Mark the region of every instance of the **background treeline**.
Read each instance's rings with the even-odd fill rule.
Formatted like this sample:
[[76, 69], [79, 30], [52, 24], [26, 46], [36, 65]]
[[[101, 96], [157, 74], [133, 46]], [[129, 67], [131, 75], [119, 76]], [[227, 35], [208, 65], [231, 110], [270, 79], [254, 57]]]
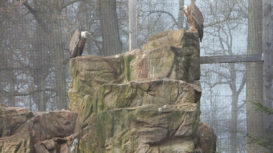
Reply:
[[[128, 51], [128, 36], [129, 32], [128, 25], [128, 0], [11, 0], [0, 0], [0, 101], [6, 105], [13, 106], [25, 107], [33, 111], [48, 111], [58, 109], [67, 109], [69, 104], [67, 93], [70, 78], [68, 70], [69, 61], [68, 44], [75, 29], [87, 30], [92, 33], [86, 43], [84, 54], [107, 56]], [[247, 153], [247, 131], [246, 84], [247, 80], [246, 65], [241, 63], [230, 63], [228, 64], [218, 64], [202, 65], [201, 81], [203, 89], [201, 107], [202, 113], [201, 117], [203, 121], [212, 126], [218, 138], [217, 145], [217, 150], [222, 153]], [[204, 39], [201, 45], [201, 55], [205, 56], [218, 55], [228, 55], [247, 54], [249, 38], [258, 38], [262, 32], [262, 28], [249, 32], [254, 29], [248, 26], [249, 21], [261, 24], [258, 20], [247, 20], [250, 19], [258, 19], [262, 16], [252, 16], [248, 13], [250, 9], [260, 11], [259, 5], [260, 1], [250, 0], [197, 0], [196, 2], [203, 14], [205, 19]], [[191, 0], [138, 0], [136, 21], [137, 25], [137, 46], [139, 47], [152, 35], [161, 31], [186, 27], [186, 23], [183, 13], [179, 8], [185, 4], [189, 4]]]

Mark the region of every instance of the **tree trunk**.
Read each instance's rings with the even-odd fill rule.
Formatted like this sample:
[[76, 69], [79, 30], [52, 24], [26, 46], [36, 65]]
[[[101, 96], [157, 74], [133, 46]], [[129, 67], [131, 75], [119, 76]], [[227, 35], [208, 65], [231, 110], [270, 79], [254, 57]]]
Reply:
[[[14, 71], [12, 70], [10, 70], [9, 75], [10, 80], [9, 83], [9, 98], [8, 96], [9, 102], [8, 100], [9, 106], [14, 107], [15, 107], [15, 81], [16, 79], [14, 75]], [[11, 67], [13, 64], [10, 64]]]
[[[9, 69], [11, 70], [8, 70], [8, 74], [7, 76], [9, 84], [8, 102], [9, 106], [14, 107], [15, 107], [15, 86], [16, 82], [15, 84], [16, 76], [14, 75], [16, 75], [14, 70], [13, 69]], [[8, 63], [7, 66], [13, 68], [15, 64], [14, 63], [14, 51], [13, 53], [12, 49], [7, 49], [8, 51], [6, 58], [8, 58], [7, 63]]]
[[137, 48], [137, 0], [129, 0], [129, 49], [130, 51]]
[[234, 90], [232, 89], [233, 90], [232, 93], [232, 102], [231, 119], [230, 136], [230, 141], [231, 149], [230, 153], [237, 153], [237, 146], [238, 148], [237, 143], [238, 145], [237, 138], [237, 133], [238, 129], [237, 125], [238, 119], [238, 96], [236, 92], [236, 90], [234, 94]]
[[230, 88], [232, 92], [232, 96], [231, 111], [231, 118], [230, 135], [230, 143], [231, 149], [230, 153], [237, 153], [237, 147], [238, 142], [237, 141], [237, 131], [238, 113], [238, 98], [240, 93], [238, 92], [237, 91], [237, 87], [236, 83], [237, 77], [235, 66], [234, 62], [233, 64], [232, 62], [230, 65], [229, 63], [230, 69], [230, 77], [231, 81], [230, 84]]
[[[47, 42], [45, 38], [47, 34], [43, 32], [42, 28], [41, 27], [37, 25], [36, 28], [34, 36], [35, 39], [33, 40], [32, 45], [34, 48], [35, 52], [32, 53], [31, 56], [33, 67], [34, 70], [31, 75], [32, 75], [34, 82], [34, 84], [38, 87], [34, 90], [37, 90], [38, 92], [33, 94], [37, 94], [35, 96], [35, 103], [36, 103], [38, 107], [38, 111], [46, 111], [46, 107], [47, 103], [45, 100], [45, 83], [47, 75], [49, 72], [49, 68], [47, 63], [50, 62], [46, 60], [48, 55], [47, 56], [47, 51], [44, 46], [45, 42]], [[39, 6], [35, 6], [35, 8], [37, 7]]]
[[[248, 63], [246, 66], [246, 73], [247, 77], [246, 82], [246, 96], [247, 104], [246, 102], [247, 116], [247, 131], [250, 136], [255, 137], [263, 137], [263, 114], [257, 111], [255, 106], [250, 102], [253, 101], [263, 103], [263, 75], [262, 77], [263, 71], [263, 67], [262, 63]], [[248, 54], [262, 53], [262, 2], [255, 0], [249, 0], [248, 17]], [[248, 144], [248, 153], [262, 153], [264, 152], [262, 147], [254, 143], [250, 143], [252, 144]]]
[[238, 136], [238, 118], [240, 106], [238, 106], [239, 102], [239, 97], [241, 92], [245, 85], [245, 74], [243, 74], [241, 83], [240, 84], [236, 83], [238, 82], [237, 77], [237, 73], [236, 68], [234, 63], [230, 63], [232, 64], [229, 64], [230, 77], [231, 81], [229, 84], [232, 94], [231, 112], [231, 116], [230, 133], [230, 145], [231, 149], [230, 151], [231, 153], [235, 153], [239, 152], [238, 144], [240, 144], [240, 143], [237, 138]]
[[122, 49], [122, 44], [120, 38], [119, 32], [117, 15], [116, 8], [116, 0], [99, 0], [99, 7], [101, 26], [102, 36], [103, 40], [102, 47], [103, 55], [106, 56], [121, 53]]
[[[62, 1], [51, 0], [53, 1], [41, 1], [39, 4], [34, 2], [38, 7], [32, 8], [26, 1], [23, 3], [26, 7], [33, 15], [37, 22], [43, 30], [39, 32], [41, 33], [46, 32], [43, 39], [43, 43], [42, 47], [48, 47], [47, 50], [49, 49], [49, 52], [46, 53], [46, 55], [38, 54], [39, 59], [44, 59], [44, 55], [45, 56], [52, 56], [53, 62], [49, 58], [47, 62], [52, 62], [54, 66], [55, 82], [56, 97], [56, 101], [57, 109], [67, 108], [66, 93], [66, 79], [65, 75], [64, 56], [64, 45], [62, 41], [62, 29], [61, 19]], [[39, 102], [39, 109], [44, 109], [46, 106], [45, 99], [45, 95], [41, 93], [36, 96], [37, 99], [42, 100], [42, 102]], [[46, 75], [48, 75], [44, 69], [45, 63], [43, 63], [44, 60], [38, 62], [42, 70], [37, 74], [45, 78]], [[39, 80], [38, 84], [39, 84], [38, 90], [42, 90], [38, 92], [43, 92], [44, 92], [45, 86], [45, 82], [40, 82]]]
[[184, 14], [183, 10], [184, 4], [184, 0], [179, 0], [179, 7], [178, 22], [178, 28], [183, 28], [184, 18]]
[[[264, 100], [265, 106], [270, 107], [268, 108], [273, 108], [273, 97], [272, 95], [273, 91], [272, 86], [273, 80], [272, 82], [273, 74], [273, 25], [272, 16], [271, 14], [272, 10], [271, 1], [269, 0], [263, 0], [263, 43], [264, 63], [263, 67], [264, 75]], [[271, 115], [265, 114], [264, 121], [265, 130], [268, 131], [265, 133], [268, 133], [273, 130], [273, 120]]]
[[62, 25], [60, 17], [61, 15], [61, 7], [60, 3], [57, 2], [59, 1], [54, 1], [50, 6], [52, 11], [51, 18], [49, 18], [49, 21], [51, 21], [52, 31], [50, 34], [52, 39], [51, 45], [53, 45], [54, 59], [55, 74], [56, 88], [56, 97], [57, 109], [67, 109], [67, 105], [66, 86], [65, 67], [64, 60], [64, 45], [62, 41]]
[[[56, 84], [56, 96], [57, 109], [67, 109], [66, 92], [66, 82], [65, 73], [64, 56], [64, 52], [62, 47], [58, 45], [60, 45], [61, 44], [54, 43], [55, 59], [55, 63], [54, 61], [55, 66]], [[58, 40], [55, 40], [59, 37], [55, 37], [56, 39], [54, 40], [58, 42]]]
[[39, 91], [38, 90], [39, 98], [40, 108], [38, 108], [40, 112], [41, 111], [46, 111], [47, 107], [47, 102], [45, 100], [45, 90], [44, 92], [45, 88], [45, 79], [46, 78], [42, 77], [44, 79], [39, 79], [40, 82], [39, 83], [38, 89]]

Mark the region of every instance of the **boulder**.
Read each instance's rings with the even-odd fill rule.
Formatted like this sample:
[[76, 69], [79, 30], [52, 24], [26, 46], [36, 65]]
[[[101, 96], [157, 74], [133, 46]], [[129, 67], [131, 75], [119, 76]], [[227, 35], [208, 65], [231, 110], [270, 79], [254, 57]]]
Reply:
[[214, 153], [216, 149], [216, 142], [217, 138], [213, 131], [209, 126], [202, 122], [200, 122], [199, 125], [197, 132], [197, 144], [201, 149], [203, 152], [201, 153]]
[[0, 137], [4, 137], [13, 135], [19, 127], [20, 127], [28, 120], [34, 116], [35, 115], [31, 112], [30, 112], [23, 108], [13, 107], [6, 107], [3, 105], [1, 105], [0, 108]]
[[[39, 112], [35, 113], [27, 111], [26, 109], [14, 107], [10, 107], [0, 106], [0, 130], [1, 134], [0, 139], [0, 153], [16, 153], [20, 152], [25, 153], [41, 152], [39, 148], [41, 142], [45, 148], [42, 152], [46, 152], [45, 149], [49, 152], [53, 151], [58, 152], [60, 146], [67, 143], [69, 139], [65, 137], [72, 135], [73, 134], [76, 121], [77, 115], [76, 113], [64, 110], [51, 112]], [[64, 141], [57, 141], [61, 139]]]

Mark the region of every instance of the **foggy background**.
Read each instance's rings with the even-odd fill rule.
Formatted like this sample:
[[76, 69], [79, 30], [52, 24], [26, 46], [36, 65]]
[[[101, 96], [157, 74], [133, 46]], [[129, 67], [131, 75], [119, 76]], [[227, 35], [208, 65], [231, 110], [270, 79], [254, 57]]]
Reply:
[[[106, 56], [128, 51], [128, 0], [29, 0], [25, 3], [13, 0], [0, 0], [0, 101], [8, 106], [24, 107], [32, 111], [50, 111], [58, 109], [68, 109], [69, 101], [67, 95], [70, 80], [68, 71], [69, 59], [68, 44], [75, 29], [87, 30], [93, 34], [87, 40], [83, 55], [88, 54]], [[235, 152], [242, 153], [247, 153], [246, 136], [246, 92], [245, 87], [246, 79], [245, 64], [241, 63], [231, 64], [201, 64], [201, 81], [202, 88], [201, 109], [201, 120], [212, 127], [217, 136], [217, 151], [223, 153]], [[205, 19], [204, 37], [201, 46], [201, 56], [247, 54], [248, 20], [248, 0], [197, 0], [196, 4], [200, 9]], [[182, 0], [139, 0], [137, 7], [137, 46], [140, 47], [152, 35], [164, 30], [186, 27], [186, 20], [179, 8], [184, 5]], [[108, 37], [115, 38], [111, 43], [102, 41]], [[189, 4], [190, 0], [185, 0], [184, 4]]]

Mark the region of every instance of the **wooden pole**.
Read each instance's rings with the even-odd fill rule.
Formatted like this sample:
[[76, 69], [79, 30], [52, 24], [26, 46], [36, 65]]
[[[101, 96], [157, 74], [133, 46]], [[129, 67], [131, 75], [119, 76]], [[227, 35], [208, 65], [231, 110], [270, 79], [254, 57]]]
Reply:
[[[252, 137], [263, 137], [264, 135], [263, 117], [263, 113], [259, 112], [254, 104], [250, 102], [258, 102], [262, 104], [264, 103], [263, 100], [263, 63], [250, 62], [246, 64], [246, 105], [247, 127], [247, 133]], [[261, 54], [262, 52], [262, 2], [257, 0], [248, 0], [248, 43], [247, 50], [248, 48], [247, 54]], [[255, 143], [250, 143], [248, 145], [248, 153], [267, 153], [263, 150], [265, 148]], [[250, 142], [251, 138], [248, 138], [248, 141]]]
[[[263, 48], [264, 57], [263, 72], [263, 81], [264, 89], [263, 87], [264, 93], [264, 103], [267, 107], [272, 108], [273, 98], [272, 94], [273, 94], [272, 84], [273, 72], [273, 34], [272, 30], [273, 30], [272, 16], [271, 12], [272, 12], [271, 0], [263, 0], [263, 39], [262, 37], [263, 43], [262, 42]], [[270, 127], [273, 123], [273, 120], [271, 116], [270, 118], [270, 115], [265, 114], [264, 121], [264, 129], [270, 131]], [[273, 127], [271, 127], [271, 131], [272, 129]]]
[[178, 28], [183, 28], [184, 16], [183, 8], [184, 4], [184, 0], [179, 0], [179, 7], [178, 22]]
[[209, 64], [226, 63], [234, 63], [251, 62], [263, 62], [263, 58], [264, 58], [262, 54], [249, 54], [245, 55], [229, 55], [213, 56], [201, 56], [200, 59], [200, 64]]
[[137, 48], [137, 0], [131, 0], [127, 1], [129, 2], [129, 49], [130, 51]]

